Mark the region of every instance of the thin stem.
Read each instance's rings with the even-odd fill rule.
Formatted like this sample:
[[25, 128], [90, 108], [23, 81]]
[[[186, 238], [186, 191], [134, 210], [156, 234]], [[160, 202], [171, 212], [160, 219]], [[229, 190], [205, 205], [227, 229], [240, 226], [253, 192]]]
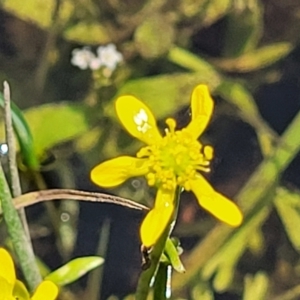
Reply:
[[[5, 124], [6, 141], [8, 146], [9, 151], [8, 152], [8, 161], [11, 180], [11, 184], [12, 192], [13, 197], [17, 197], [22, 194], [17, 165], [16, 162], [16, 150], [14, 138], [12, 120], [11, 109], [11, 105], [10, 88], [8, 83], [4, 80], [4, 87], [3, 91], [4, 99]], [[32, 246], [25, 210], [24, 208], [19, 208], [18, 212], [29, 243]]]
[[155, 281], [153, 290], [153, 299], [156, 299], [165, 300], [169, 298], [168, 296], [169, 280], [169, 268], [171, 268], [171, 266], [164, 263], [160, 263], [158, 268], [157, 273], [155, 277]]
[[3, 212], [4, 220], [7, 226], [8, 232], [12, 242], [22, 270], [25, 278], [28, 284], [30, 290], [33, 291], [36, 287], [41, 281], [41, 276], [37, 267], [33, 251], [29, 242], [25, 234], [21, 221], [15, 208], [13, 204], [11, 195], [10, 190], [5, 177], [3, 169], [0, 163], [0, 196]]
[[177, 213], [179, 204], [179, 199], [181, 191], [180, 187], [176, 188], [175, 201], [175, 208], [174, 213], [169, 222], [168, 225], [162, 235], [154, 246], [151, 252], [150, 256], [151, 264], [149, 268], [145, 271], [143, 271], [139, 279], [136, 294], [136, 300], [146, 300], [150, 289], [151, 281], [157, 270], [160, 262], [160, 258], [162, 254], [167, 240], [170, 235], [172, 227], [173, 227], [177, 217]]
[[[124, 198], [112, 195], [102, 193], [85, 191], [70, 189], [49, 189], [45, 190], [30, 192], [13, 199], [14, 206], [18, 209], [22, 207], [27, 207], [44, 201], [63, 200], [61, 199], [74, 200], [78, 200], [82, 201], [95, 202], [110, 203], [119, 205], [138, 210], [144, 210], [148, 212], [149, 208], [141, 204], [131, 200]], [[0, 213], [1, 215], [1, 208]]]

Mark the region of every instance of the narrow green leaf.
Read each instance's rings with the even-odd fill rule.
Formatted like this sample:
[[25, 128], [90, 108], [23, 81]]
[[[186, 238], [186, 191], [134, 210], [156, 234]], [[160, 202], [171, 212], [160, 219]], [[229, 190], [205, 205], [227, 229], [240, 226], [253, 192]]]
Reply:
[[235, 72], [244, 73], [253, 71], [261, 69], [273, 64], [288, 55], [292, 51], [293, 47], [292, 43], [283, 42], [279, 43], [275, 43], [271, 45], [265, 46], [260, 48], [244, 54], [236, 58], [222, 59], [216, 59], [212, 62], [217, 65], [217, 66], [225, 71], [230, 72]]
[[[14, 103], [11, 103], [13, 127], [18, 141], [22, 156], [24, 164], [28, 167], [34, 170], [38, 169], [39, 164], [36, 153], [34, 147], [34, 143], [30, 128], [29, 128], [28, 124], [21, 111]], [[4, 108], [4, 100], [3, 95], [4, 94], [0, 93], [0, 106]]]
[[63, 286], [75, 281], [90, 271], [103, 264], [104, 260], [103, 258], [95, 256], [88, 257], [82, 257], [74, 259], [70, 261], [61, 267], [47, 275], [45, 279], [51, 280], [59, 286]]
[[176, 246], [174, 245], [173, 241], [169, 238], [168, 238], [165, 246], [164, 253], [167, 257], [170, 263], [175, 270], [180, 273], [184, 273], [185, 271], [185, 269], [180, 259], [178, 250]]
[[[173, 47], [169, 52], [168, 59], [172, 62], [182, 67], [195, 72], [195, 76], [201, 76], [204, 83], [210, 83], [210, 85], [215, 85], [219, 84], [221, 80], [219, 74], [211, 64], [201, 57], [182, 48], [178, 47]], [[202, 76], [200, 75], [202, 72]], [[206, 78], [206, 80], [203, 79]]]
[[283, 224], [288, 237], [291, 242], [296, 250], [300, 253], [300, 233], [299, 229], [300, 223], [300, 194], [295, 192], [290, 191], [284, 188], [277, 188], [276, 195], [274, 201], [277, 210]]

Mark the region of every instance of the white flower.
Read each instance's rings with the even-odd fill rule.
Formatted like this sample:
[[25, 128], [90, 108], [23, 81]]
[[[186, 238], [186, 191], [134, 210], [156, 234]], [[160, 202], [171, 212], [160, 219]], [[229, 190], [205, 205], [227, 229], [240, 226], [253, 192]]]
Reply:
[[94, 61], [97, 59], [94, 53], [92, 53], [90, 48], [88, 47], [84, 47], [81, 49], [74, 49], [72, 52], [72, 56], [71, 63], [75, 66], [79, 67], [82, 71], [83, 70], [90, 68]]
[[97, 70], [101, 68], [102, 66], [102, 62], [100, 58], [95, 56], [95, 57], [90, 60], [89, 67], [92, 70]]
[[82, 70], [90, 69], [94, 71], [104, 66], [103, 73], [106, 77], [110, 77], [119, 62], [123, 61], [123, 57], [121, 53], [116, 50], [116, 46], [113, 44], [109, 44], [106, 46], [102, 46], [98, 47], [97, 52], [97, 56], [92, 52], [90, 47], [84, 47], [81, 49], [74, 49], [72, 52], [72, 56], [71, 63], [76, 66]]
[[99, 60], [100, 58], [101, 64], [102, 66], [107, 67], [110, 71], [114, 71], [118, 63], [119, 63], [123, 61], [123, 57], [121, 53], [116, 50], [116, 46], [113, 44], [109, 44], [106, 46], [102, 46], [98, 47], [97, 52]]

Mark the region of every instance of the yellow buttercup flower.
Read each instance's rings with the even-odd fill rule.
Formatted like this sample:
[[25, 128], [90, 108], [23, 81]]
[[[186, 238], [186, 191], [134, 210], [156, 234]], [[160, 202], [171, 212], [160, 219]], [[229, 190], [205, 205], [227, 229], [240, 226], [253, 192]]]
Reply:
[[232, 226], [239, 226], [243, 218], [241, 211], [233, 202], [214, 190], [200, 172], [210, 172], [209, 164], [213, 156], [213, 147], [204, 145], [197, 140], [207, 126], [213, 111], [213, 101], [206, 85], [198, 85], [193, 91], [191, 99], [191, 122], [181, 130], [176, 130], [176, 121], [170, 118], [166, 120], [167, 127], [163, 137], [157, 127], [155, 118], [149, 108], [134, 96], [126, 95], [118, 98], [115, 105], [118, 118], [129, 133], [147, 145], [139, 150], [136, 157], [122, 156], [103, 162], [92, 169], [91, 174], [92, 181], [101, 187], [115, 187], [131, 177], [144, 175], [149, 185], [157, 187], [158, 191], [153, 209], [148, 213], [140, 228], [142, 243], [147, 247], [153, 246], [166, 227], [175, 209], [174, 200], [177, 185], [194, 193], [200, 205], [220, 220]]
[[0, 248], [0, 300], [30, 300], [55, 300], [58, 294], [58, 287], [52, 282], [46, 280], [40, 283], [32, 297], [30, 297], [29, 293], [26, 288], [24, 284], [20, 281], [16, 279], [16, 275], [13, 261], [10, 255], [4, 248]]

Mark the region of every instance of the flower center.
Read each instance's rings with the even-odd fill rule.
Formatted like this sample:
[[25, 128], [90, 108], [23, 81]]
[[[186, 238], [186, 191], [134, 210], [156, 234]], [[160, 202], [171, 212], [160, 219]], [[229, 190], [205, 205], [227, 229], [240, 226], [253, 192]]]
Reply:
[[187, 190], [190, 190], [190, 181], [196, 178], [197, 171], [210, 172], [209, 165], [213, 155], [213, 148], [209, 146], [204, 146], [190, 135], [186, 128], [175, 132], [176, 122], [174, 119], [167, 119], [166, 122], [169, 128], [166, 129], [166, 135], [158, 142], [152, 145], [141, 148], [136, 157], [148, 158], [149, 162], [149, 171], [146, 176], [149, 185], [154, 186], [155, 185], [169, 190], [173, 189], [178, 185], [183, 187]]

